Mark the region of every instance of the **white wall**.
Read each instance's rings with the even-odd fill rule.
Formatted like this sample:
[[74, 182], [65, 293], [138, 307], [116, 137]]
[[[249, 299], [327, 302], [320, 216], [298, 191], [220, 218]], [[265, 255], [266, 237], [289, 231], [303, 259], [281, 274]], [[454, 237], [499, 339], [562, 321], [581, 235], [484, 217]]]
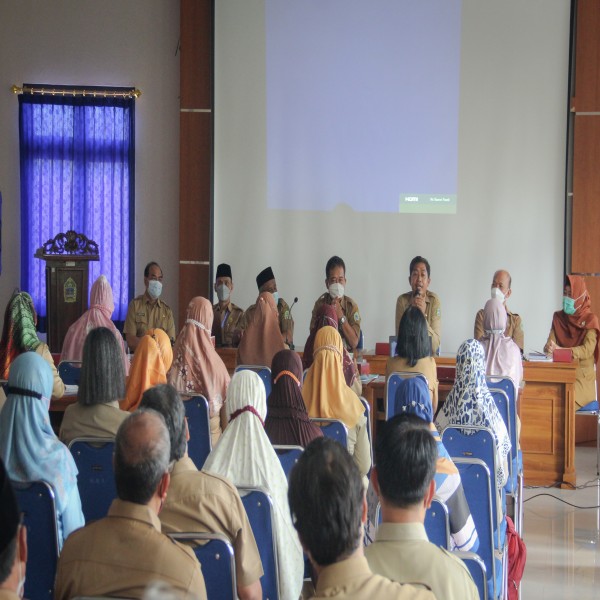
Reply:
[[0, 5], [0, 169], [0, 189], [3, 198], [2, 215], [2, 272], [0, 276], [0, 305], [2, 313], [14, 287], [20, 286], [20, 213], [18, 99], [9, 91], [12, 84], [32, 83], [107, 86], [135, 86], [143, 92], [136, 102], [135, 253], [136, 264], [135, 293], [143, 292], [143, 267], [150, 260], [157, 260], [164, 269], [164, 299], [176, 312], [178, 280], [179, 120], [179, 57], [176, 53], [179, 35], [179, 2], [175, 0], [4, 0]]
[[396, 296], [408, 289], [408, 268], [411, 258], [419, 253], [431, 260], [431, 287], [442, 299], [442, 351], [454, 352], [463, 340], [472, 336], [475, 313], [487, 300], [494, 270], [508, 268], [513, 277], [513, 294], [508, 306], [523, 316], [526, 349], [542, 349], [550, 327], [552, 312], [560, 307], [564, 246], [564, 205], [570, 0], [505, 0], [501, 2], [463, 1], [461, 63], [458, 197], [457, 215], [412, 215], [357, 213], [342, 205], [329, 212], [274, 211], [266, 209], [266, 126], [264, 8], [262, 0], [222, 0], [216, 4], [215, 209], [215, 261], [232, 264], [235, 285], [234, 302], [244, 307], [256, 300], [255, 275], [268, 264], [273, 265], [280, 293], [290, 303], [295, 295], [301, 299], [294, 311], [296, 323], [295, 343], [305, 343], [313, 301], [324, 291], [324, 268], [328, 257], [338, 253], [347, 265], [347, 293], [359, 303], [368, 349], [393, 333]]

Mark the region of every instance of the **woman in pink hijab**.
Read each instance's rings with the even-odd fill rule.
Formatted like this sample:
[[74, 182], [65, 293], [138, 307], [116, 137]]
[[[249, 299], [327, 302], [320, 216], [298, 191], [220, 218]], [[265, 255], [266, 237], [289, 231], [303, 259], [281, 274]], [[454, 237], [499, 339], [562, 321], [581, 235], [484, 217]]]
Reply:
[[90, 308], [76, 321], [70, 326], [64, 340], [61, 355], [61, 360], [82, 361], [84, 343], [89, 331], [98, 327], [106, 327], [115, 335], [122, 351], [125, 374], [129, 373], [129, 362], [122, 334], [117, 329], [111, 319], [114, 308], [113, 294], [110, 284], [104, 275], [100, 275], [92, 286], [90, 294]]
[[[177, 389], [184, 398], [202, 394], [209, 403], [211, 439], [213, 448], [221, 434], [226, 421], [225, 411], [222, 411], [226, 398], [226, 393], [230, 378], [224, 363], [216, 351], [211, 340], [211, 332], [213, 320], [213, 309], [211, 303], [204, 297], [194, 297], [187, 307], [185, 323], [176, 340], [173, 351], [174, 361], [167, 375], [167, 381]], [[219, 419], [222, 413], [224, 423]]]
[[499, 299], [489, 299], [484, 308], [483, 321], [484, 335], [479, 341], [484, 349], [486, 360], [486, 376], [509, 376], [513, 381], [517, 390], [523, 378], [523, 371], [522, 360], [519, 347], [511, 338], [504, 335], [507, 322], [507, 315], [505, 307]]

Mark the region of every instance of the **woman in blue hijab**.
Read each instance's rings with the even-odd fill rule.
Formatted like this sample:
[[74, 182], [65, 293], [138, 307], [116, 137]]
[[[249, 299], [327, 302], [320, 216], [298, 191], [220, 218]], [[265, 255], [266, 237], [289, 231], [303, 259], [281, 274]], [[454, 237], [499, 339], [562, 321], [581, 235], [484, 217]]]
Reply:
[[85, 524], [77, 484], [77, 469], [69, 451], [57, 438], [51, 427], [48, 413], [53, 384], [53, 374], [47, 362], [35, 352], [25, 352], [18, 356], [10, 366], [6, 402], [0, 414], [0, 454], [11, 480], [24, 482], [42, 480], [50, 484], [54, 490], [58, 524], [59, 548], [70, 533]]

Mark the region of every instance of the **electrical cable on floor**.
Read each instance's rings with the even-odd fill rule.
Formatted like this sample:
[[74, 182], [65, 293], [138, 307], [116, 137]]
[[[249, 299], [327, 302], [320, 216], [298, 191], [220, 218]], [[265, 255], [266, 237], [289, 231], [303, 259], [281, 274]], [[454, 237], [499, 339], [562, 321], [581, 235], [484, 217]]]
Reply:
[[547, 496], [572, 507], [579, 509], [599, 509], [600, 505], [588, 506], [580, 506], [567, 501], [548, 493], [541, 493], [533, 496], [529, 498], [523, 500], [523, 504], [538, 497]]

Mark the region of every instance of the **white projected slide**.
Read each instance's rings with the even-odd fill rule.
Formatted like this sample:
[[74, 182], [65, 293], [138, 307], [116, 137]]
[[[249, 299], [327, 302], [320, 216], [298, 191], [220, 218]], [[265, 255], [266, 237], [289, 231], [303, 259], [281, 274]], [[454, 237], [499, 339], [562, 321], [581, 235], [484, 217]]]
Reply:
[[331, 210], [342, 204], [356, 211], [416, 213], [456, 213], [457, 194], [461, 0], [389, 0], [385, 1], [345, 0], [341, 2], [317, 0], [294, 2], [265, 0], [266, 57], [268, 204], [269, 208], [301, 210]]

